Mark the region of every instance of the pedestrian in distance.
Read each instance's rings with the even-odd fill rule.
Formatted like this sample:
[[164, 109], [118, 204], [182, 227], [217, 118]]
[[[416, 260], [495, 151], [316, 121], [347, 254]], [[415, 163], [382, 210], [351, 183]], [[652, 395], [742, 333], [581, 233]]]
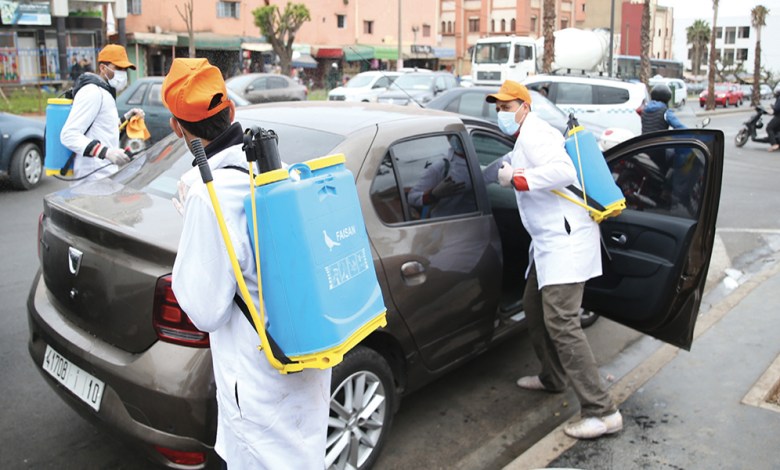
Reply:
[[669, 102], [672, 97], [671, 89], [665, 84], [659, 83], [652, 87], [650, 95], [651, 100], [646, 104], [642, 110], [641, 116], [642, 134], [650, 132], [665, 130], [670, 128], [679, 129], [683, 129], [687, 127], [680, 122], [673, 111], [669, 107]]
[[774, 91], [775, 101], [772, 110], [773, 117], [767, 125], [767, 132], [770, 145], [768, 152], [774, 152], [780, 149], [780, 125], [780, 84], [775, 86]]
[[69, 74], [71, 81], [75, 82], [78, 78], [84, 71], [82, 66], [75, 54], [72, 58], [72, 62], [70, 70], [70, 74]]
[[531, 110], [531, 97], [527, 88], [519, 83], [507, 79], [496, 94], [487, 95], [486, 101], [496, 106], [499, 127], [506, 135], [517, 135], [514, 148], [498, 171], [498, 181], [502, 186], [514, 188], [521, 220], [531, 238], [530, 260], [527, 271], [523, 303], [535, 352], [541, 363], [541, 371], [538, 375], [521, 377], [516, 384], [524, 389], [557, 393], [564, 391], [568, 379], [581, 405], [581, 420], [565, 427], [564, 432], [573, 438], [595, 438], [620, 431], [622, 427], [622, 417], [601, 379], [593, 354], [580, 324], [579, 313], [586, 280], [602, 275], [599, 227], [584, 209], [551, 192], [554, 188], [565, 193], [567, 185], [579, 186], [574, 166], [564, 147], [564, 137]]
[[[197, 328], [209, 333], [218, 408], [218, 419], [215, 449], [231, 469], [322, 468], [324, 464], [329, 410], [331, 370], [308, 369], [284, 376], [273, 368], [260, 349], [260, 341], [250, 321], [243, 315], [238, 303], [237, 284], [206, 185], [202, 181], [197, 167], [182, 175], [174, 205], [183, 215], [183, 226], [172, 274], [172, 287], [179, 304]], [[239, 264], [255, 304], [259, 304], [257, 284], [258, 274], [244, 210], [244, 199], [249, 190], [249, 176], [239, 169], [249, 170], [243, 146], [244, 133], [239, 122], [234, 122], [235, 106], [229, 99], [221, 71], [204, 59], [176, 58], [162, 84], [162, 101], [173, 116], [170, 121], [173, 132], [192, 149], [192, 140], [201, 139], [213, 177], [213, 188], [217, 195]], [[261, 220], [260, 223], [285, 223], [285, 220]]]
[[[71, 110], [60, 134], [61, 143], [73, 152], [73, 166], [74, 174], [72, 186], [105, 177], [114, 173], [131, 159], [126, 150], [120, 148], [120, 120], [116, 104], [116, 94], [127, 86], [127, 70], [137, 68], [128, 59], [125, 48], [120, 45], [107, 45], [98, 53], [98, 73], [84, 72], [78, 78], [73, 88], [73, 102]], [[144, 116], [143, 110], [134, 107], [124, 115], [125, 120], [135, 115]]]

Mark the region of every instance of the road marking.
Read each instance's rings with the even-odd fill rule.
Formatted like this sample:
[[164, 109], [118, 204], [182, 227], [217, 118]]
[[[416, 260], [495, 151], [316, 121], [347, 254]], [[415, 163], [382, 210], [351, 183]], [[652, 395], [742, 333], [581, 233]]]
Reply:
[[[578, 441], [565, 435], [563, 431], [565, 426], [577, 420], [578, 416], [560, 425], [505, 467], [504, 470], [523, 470], [543, 468], [577, 443]], [[674, 359], [679, 351], [676, 347], [665, 344], [654, 353], [618, 381], [610, 390], [614, 400], [618, 406], [652, 378], [666, 365]], [[694, 340], [703, 334], [726, 315], [742, 300], [765, 281], [771, 277], [780, 273], [780, 261], [776, 261], [738, 287], [730, 294], [698, 319], [694, 335]]]

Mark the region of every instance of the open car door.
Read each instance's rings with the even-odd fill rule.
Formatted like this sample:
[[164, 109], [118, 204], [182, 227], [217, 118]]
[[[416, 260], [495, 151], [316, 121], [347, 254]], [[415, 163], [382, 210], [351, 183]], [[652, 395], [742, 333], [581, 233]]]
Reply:
[[603, 243], [602, 250], [603, 275], [588, 282], [586, 288], [584, 306], [617, 322], [690, 351], [695, 323], [701, 301], [713, 247], [721, 187], [724, 155], [724, 136], [720, 130], [688, 129], [647, 134], [625, 142], [608, 151], [605, 156], [614, 178], [625, 196], [627, 208], [620, 216], [604, 220], [600, 225]]

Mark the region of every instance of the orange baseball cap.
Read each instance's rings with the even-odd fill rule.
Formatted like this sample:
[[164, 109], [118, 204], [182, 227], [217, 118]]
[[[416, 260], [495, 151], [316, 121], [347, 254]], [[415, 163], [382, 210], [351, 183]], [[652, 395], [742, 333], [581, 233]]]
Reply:
[[115, 44], [108, 44], [98, 53], [98, 62], [105, 62], [110, 63], [120, 68], [125, 69], [130, 68], [134, 70], [137, 69], [135, 65], [129, 61], [125, 48], [123, 46]]
[[509, 80], [505, 80], [501, 86], [498, 92], [487, 96], [486, 101], [490, 103], [493, 103], [497, 101], [507, 101], [520, 100], [531, 105], [532, 100], [528, 89], [523, 85], [517, 82]]
[[228, 98], [225, 82], [219, 69], [209, 63], [207, 59], [201, 58], [176, 58], [173, 62], [169, 71], [163, 82], [162, 89], [162, 101], [176, 118], [189, 122], [198, 122], [206, 119], [216, 114], [229, 106], [231, 102]]

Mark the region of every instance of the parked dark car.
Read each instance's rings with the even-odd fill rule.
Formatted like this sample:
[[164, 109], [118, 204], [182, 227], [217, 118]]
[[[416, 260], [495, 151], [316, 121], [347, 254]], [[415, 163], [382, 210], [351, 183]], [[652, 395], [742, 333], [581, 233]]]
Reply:
[[286, 101], [303, 101], [307, 100], [308, 94], [308, 88], [289, 77], [284, 75], [263, 73], [250, 73], [229, 78], [226, 82], [226, 87], [251, 103], [260, 103]]
[[405, 105], [414, 105], [423, 106], [441, 93], [454, 88], [458, 87], [457, 80], [454, 75], [448, 72], [412, 72], [401, 75], [395, 80], [386, 91], [378, 95], [377, 100], [378, 103]]
[[[487, 95], [499, 92], [497, 87], [474, 86], [465, 88], [460, 87], [449, 90], [434, 98], [424, 106], [427, 108], [448, 111], [484, 119], [497, 124], [497, 116], [494, 103], [488, 103], [485, 99]], [[530, 90], [532, 101], [532, 111], [538, 114], [543, 119], [554, 127], [565, 133], [568, 122], [568, 116], [564, 112], [548, 99], [536, 91]], [[587, 118], [587, 112], [583, 115], [576, 116], [579, 122], [598, 137], [607, 127]]]
[[[388, 311], [388, 325], [367, 337], [334, 369], [326, 467], [369, 469], [385, 444], [400, 397], [418, 389], [525, 327], [522, 303], [506, 309], [521, 297], [529, 240], [520, 223], [513, 190], [490, 182], [491, 165], [514, 146], [492, 123], [432, 110], [364, 103], [305, 102], [239, 108], [236, 119], [245, 127], [258, 126], [277, 132], [281, 157], [290, 164], [342, 152], [355, 180], [372, 249], [373, 260]], [[208, 463], [216, 431], [215, 393], [207, 335], [196, 330], [179, 307], [171, 289], [171, 271], [183, 222], [169, 200], [177, 193], [177, 179], [191, 167], [191, 156], [183, 140], [168, 136], [111, 177], [46, 195], [39, 228], [40, 268], [28, 296], [29, 353], [46, 382], [81, 415], [146, 450], [152, 460], [175, 469], [174, 456], [190, 459], [193, 469]], [[713, 246], [723, 166], [724, 133], [716, 130], [692, 129], [639, 136], [607, 151], [606, 159], [629, 205], [620, 216], [603, 221], [604, 275], [588, 283], [585, 307], [677, 346], [689, 349]], [[454, 140], [465, 150], [471, 183], [446, 212], [418, 206], [409, 195], [429, 165], [448, 155]], [[669, 153], [687, 160], [680, 166], [666, 158]]]
[[[117, 107], [120, 117], [133, 108], [142, 108], [145, 114], [144, 122], [151, 135], [150, 139], [141, 148], [152, 145], [172, 132], [169, 123], [171, 114], [164, 105], [161, 98], [161, 88], [164, 78], [151, 76], [136, 79], [117, 98]], [[240, 96], [228, 89], [228, 95], [237, 107], [251, 104]], [[122, 146], [127, 146], [128, 142], [125, 138]]]
[[45, 121], [28, 118], [7, 113], [0, 111], [0, 177], [9, 177], [13, 188], [23, 190], [30, 189], [39, 184], [44, 173], [44, 135]]

